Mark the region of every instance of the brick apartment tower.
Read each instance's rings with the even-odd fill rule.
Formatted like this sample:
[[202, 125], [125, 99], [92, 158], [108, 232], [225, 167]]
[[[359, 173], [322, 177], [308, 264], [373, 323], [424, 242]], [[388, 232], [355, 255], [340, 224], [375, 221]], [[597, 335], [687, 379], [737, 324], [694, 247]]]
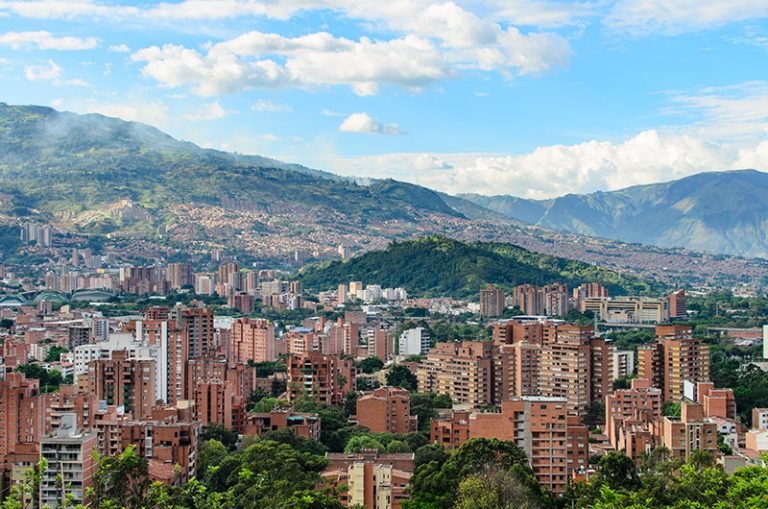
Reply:
[[239, 364], [246, 364], [249, 360], [256, 363], [276, 361], [277, 357], [273, 324], [266, 320], [262, 320], [246, 318], [241, 318], [234, 321], [231, 328], [229, 356], [232, 361]]
[[502, 316], [505, 305], [504, 292], [503, 290], [492, 285], [488, 285], [485, 289], [481, 289], [479, 293], [480, 305], [480, 315], [485, 318]]
[[662, 389], [663, 401], [678, 401], [684, 396], [683, 383], [687, 380], [693, 382], [708, 382], [710, 374], [709, 353], [709, 347], [702, 339], [692, 337], [692, 328], [688, 325], [656, 325], [656, 342], [642, 346], [638, 350], [638, 378], [650, 379], [653, 386]]

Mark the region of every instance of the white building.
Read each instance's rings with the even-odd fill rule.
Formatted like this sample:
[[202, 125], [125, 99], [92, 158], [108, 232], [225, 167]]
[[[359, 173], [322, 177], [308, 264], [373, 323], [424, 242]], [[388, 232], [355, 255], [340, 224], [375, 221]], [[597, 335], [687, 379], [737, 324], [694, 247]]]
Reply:
[[415, 328], [404, 331], [401, 335], [398, 342], [399, 348], [399, 355], [403, 356], [412, 355], [424, 355], [428, 352], [431, 345], [429, 332], [420, 326]]

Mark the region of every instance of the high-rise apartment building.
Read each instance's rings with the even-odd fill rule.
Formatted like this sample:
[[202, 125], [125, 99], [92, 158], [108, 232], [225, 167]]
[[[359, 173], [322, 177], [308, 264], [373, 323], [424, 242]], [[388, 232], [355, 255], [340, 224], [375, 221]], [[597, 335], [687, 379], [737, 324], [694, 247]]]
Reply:
[[40, 440], [40, 456], [46, 460], [47, 464], [46, 469], [41, 473], [39, 502], [41, 507], [62, 507], [66, 504], [78, 505], [86, 502], [86, 490], [91, 486], [93, 476], [97, 469], [97, 463], [92, 453], [97, 448], [98, 440], [96, 431], [86, 432], [78, 429], [74, 413], [62, 416], [61, 426], [52, 434], [44, 437]]
[[274, 325], [267, 320], [241, 318], [234, 321], [230, 330], [230, 340], [229, 357], [234, 363], [245, 364], [249, 361], [257, 363], [275, 361], [278, 354], [275, 341]]
[[629, 456], [635, 458], [638, 452], [646, 452], [644, 448], [640, 451], [631, 446], [632, 441], [628, 436], [632, 431], [632, 427], [637, 424], [646, 425], [655, 421], [661, 417], [663, 403], [661, 390], [652, 386], [649, 380], [637, 378], [632, 380], [631, 388], [618, 390], [606, 396], [605, 401], [605, 413], [606, 429], [609, 441], [615, 449], [623, 452]]
[[480, 315], [485, 318], [502, 316], [505, 305], [504, 292], [503, 290], [492, 285], [489, 285], [485, 288], [480, 290], [479, 294], [480, 304]]
[[140, 419], [147, 417], [156, 403], [156, 363], [154, 359], [130, 359], [127, 350], [112, 352], [112, 358], [95, 360], [90, 362], [88, 368], [88, 383], [90, 391], [94, 393], [99, 400], [106, 401], [107, 405], [123, 406], [126, 412], [131, 413], [135, 418]]
[[354, 389], [355, 375], [354, 361], [342, 359], [333, 355], [325, 355], [319, 352], [310, 352], [302, 354], [290, 354], [287, 365], [287, 392], [288, 400], [292, 401], [303, 395], [325, 404], [337, 404], [343, 401], [346, 393]]
[[169, 263], [166, 270], [166, 278], [171, 289], [178, 290], [183, 287], [192, 285], [194, 282], [191, 264], [187, 263]]
[[684, 382], [708, 382], [710, 370], [709, 357], [709, 347], [702, 339], [693, 337], [691, 325], [657, 325], [656, 330], [656, 342], [641, 346], [638, 350], [638, 377], [650, 380], [654, 386], [662, 389], [664, 401], [678, 401], [684, 396]]
[[357, 423], [375, 433], [385, 433], [404, 434], [417, 431], [417, 417], [410, 414], [410, 393], [405, 389], [398, 387], [381, 387], [368, 394], [358, 398], [356, 404]]
[[497, 439], [514, 442], [524, 450], [535, 476], [540, 483], [554, 493], [561, 494], [565, 493], [571, 472], [586, 468], [588, 464], [588, 430], [575, 419], [569, 419], [567, 401], [563, 398], [534, 396], [513, 399], [501, 403], [501, 411], [496, 413], [455, 411], [451, 417], [432, 419], [430, 441], [449, 447], [458, 447], [471, 438]]
[[403, 331], [401, 334], [398, 341], [398, 354], [402, 356], [413, 355], [424, 355], [429, 351], [431, 340], [429, 332], [426, 328], [420, 327], [417, 327]]
[[469, 404], [475, 407], [485, 407], [493, 404], [493, 344], [489, 342], [471, 341], [466, 341], [458, 343], [438, 343], [427, 354], [418, 368], [418, 387], [420, 392], [430, 392], [449, 395], [454, 403]]
[[202, 308], [190, 308], [181, 310], [179, 317], [179, 324], [183, 331], [190, 358], [203, 357], [209, 356], [215, 354], [214, 327], [214, 314], [210, 309]]

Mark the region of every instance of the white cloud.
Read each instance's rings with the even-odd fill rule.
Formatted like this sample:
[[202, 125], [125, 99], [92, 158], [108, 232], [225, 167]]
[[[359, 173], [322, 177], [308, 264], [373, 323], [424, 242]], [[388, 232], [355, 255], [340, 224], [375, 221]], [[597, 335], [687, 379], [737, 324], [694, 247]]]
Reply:
[[751, 141], [757, 136], [768, 134], [768, 81], [753, 81], [730, 86], [702, 88], [691, 92], [670, 94], [671, 105], [664, 111], [667, 115], [685, 117], [695, 120], [691, 124], [684, 128], [702, 138], [735, 141], [742, 140]]
[[202, 105], [197, 111], [185, 117], [187, 119], [193, 121], [209, 121], [221, 119], [225, 117], [231, 112], [227, 110], [221, 105], [219, 101], [215, 101], [213, 102]]
[[0, 46], [3, 45], [9, 46], [14, 49], [19, 49], [34, 48], [42, 50], [53, 50], [66, 51], [83, 50], [95, 48], [98, 44], [97, 38], [91, 37], [87, 38], [69, 37], [58, 37], [47, 31], [30, 31], [28, 32], [7, 32], [0, 35]]
[[130, 49], [126, 44], [123, 43], [115, 45], [110, 45], [108, 49], [112, 52], [122, 53], [126, 53], [130, 52]]
[[533, 26], [550, 28], [582, 24], [586, 19], [600, 15], [600, 2], [554, 2], [539, 0], [492, 0], [491, 4], [497, 8], [493, 16], [515, 25]]
[[25, 76], [28, 81], [53, 81], [59, 79], [63, 69], [52, 60], [48, 60], [48, 66], [25, 66]]
[[291, 112], [292, 108], [288, 105], [275, 103], [267, 100], [259, 100], [250, 107], [255, 111], [262, 112]]
[[331, 110], [327, 108], [323, 108], [320, 113], [324, 116], [333, 117], [343, 117], [348, 116], [344, 113], [342, 113]]
[[710, 28], [744, 20], [753, 20], [768, 17], [768, 2], [760, 0], [619, 0], [605, 18], [605, 23], [616, 30], [640, 35], [658, 32], [668, 34], [675, 34], [693, 30]]
[[479, 46], [469, 44], [474, 36], [481, 43], [487, 36], [470, 32], [453, 40], [449, 46], [440, 46], [431, 39], [413, 34], [387, 40], [373, 40], [365, 36], [356, 41], [322, 32], [291, 38], [272, 33], [250, 32], [230, 40], [208, 46], [206, 54], [178, 45], [153, 46], [136, 52], [132, 55], [134, 61], [145, 63], [141, 73], [167, 87], [190, 86], [197, 95], [211, 96], [262, 87], [349, 85], [359, 96], [375, 95], [381, 85], [397, 85], [417, 89], [434, 81], [454, 76], [465, 70], [500, 71], [507, 75], [544, 72], [553, 66], [564, 64], [571, 53], [566, 40], [556, 35], [535, 33], [526, 35], [511, 27], [503, 31], [496, 25], [488, 44]]
[[516, 155], [459, 153], [425, 154], [393, 154], [356, 158], [339, 158], [328, 162], [331, 169], [347, 175], [381, 178], [388, 177], [407, 181], [452, 193], [508, 194], [539, 199], [563, 195], [569, 193], [586, 193], [601, 190], [614, 190], [634, 185], [676, 179], [704, 171], [752, 167], [768, 170], [768, 141], [745, 150], [738, 150], [726, 144], [711, 143], [686, 135], [666, 134], [650, 129], [618, 143], [594, 140], [570, 146], [560, 145], [541, 147], [529, 153]]
[[55, 108], [56, 109], [61, 109], [64, 104], [64, 100], [60, 98], [55, 98], [57, 99], [53, 99], [50, 103], [51, 107]]
[[399, 127], [396, 123], [384, 124], [375, 121], [369, 114], [362, 112], [350, 114], [342, 123], [339, 127], [339, 132], [350, 133], [377, 134], [390, 135], [398, 135], [403, 134]]
[[284, 139], [281, 137], [270, 133], [266, 133], [258, 136], [259, 139], [268, 142], [276, 142], [281, 141]]

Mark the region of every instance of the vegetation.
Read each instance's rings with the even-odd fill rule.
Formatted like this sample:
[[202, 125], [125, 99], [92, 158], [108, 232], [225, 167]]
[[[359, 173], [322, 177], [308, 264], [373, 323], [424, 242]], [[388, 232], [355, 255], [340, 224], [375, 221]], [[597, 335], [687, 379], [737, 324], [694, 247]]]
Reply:
[[61, 372], [57, 370], [52, 370], [48, 371], [37, 363], [32, 362], [30, 363], [18, 366], [16, 370], [24, 374], [27, 378], [39, 380], [40, 387], [40, 391], [44, 393], [51, 392], [55, 392], [64, 381]]
[[[331, 174], [255, 156], [246, 156], [202, 149], [191, 143], [178, 141], [150, 126], [96, 115], [77, 115], [34, 106], [11, 106], [0, 103], [0, 187], [14, 199], [1, 212], [17, 217], [32, 214], [42, 220], [60, 212], [77, 214], [101, 208], [125, 197], [145, 208], [150, 220], [132, 221], [96, 213], [92, 220], [78, 228], [93, 233], [106, 233], [116, 230], [152, 232], [154, 227], [173, 222], [172, 206], [181, 203], [195, 203], [245, 209], [266, 209], [279, 203], [298, 202], [307, 207], [333, 210], [360, 223], [398, 219], [407, 220], [418, 214], [435, 212], [453, 216], [462, 216], [444, 202], [437, 193], [418, 186], [386, 180], [363, 186]], [[255, 229], [267, 227], [257, 223]]]
[[299, 275], [306, 287], [318, 290], [328, 290], [336, 287], [339, 281], [359, 280], [388, 287], [404, 287], [410, 294], [422, 296], [449, 296], [460, 298], [474, 296], [489, 283], [508, 289], [520, 284], [528, 283], [540, 285], [557, 282], [578, 284], [588, 281], [598, 281], [607, 286], [612, 293], [649, 294], [658, 288], [638, 279], [581, 262], [535, 253], [510, 244], [476, 242], [466, 243], [441, 236], [431, 236], [410, 241], [392, 243], [383, 251], [370, 252], [345, 262], [333, 262], [307, 268]]

